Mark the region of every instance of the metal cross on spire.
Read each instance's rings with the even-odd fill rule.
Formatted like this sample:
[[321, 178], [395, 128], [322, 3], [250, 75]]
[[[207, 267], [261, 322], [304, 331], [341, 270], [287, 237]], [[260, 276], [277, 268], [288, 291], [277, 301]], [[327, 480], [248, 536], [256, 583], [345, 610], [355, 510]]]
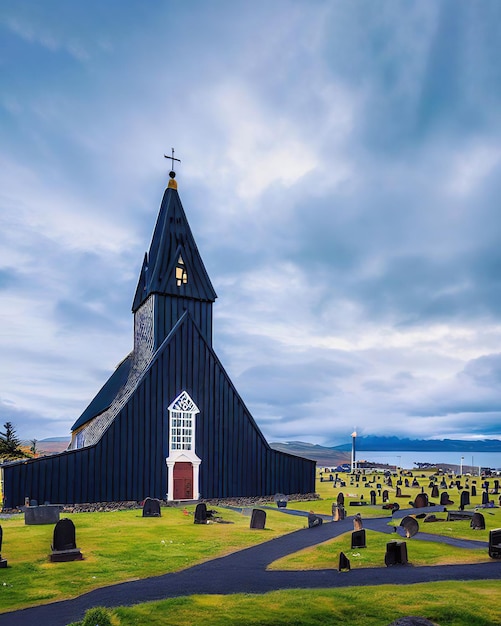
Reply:
[[[171, 159], [171, 170], [172, 170], [170, 174], [174, 174], [175, 176], [174, 167], [174, 161], [181, 162], [181, 160], [177, 158], [173, 157], [175, 152], [173, 147], [171, 150], [172, 151], [172, 155], [170, 156], [168, 156], [164, 154], [164, 157], [168, 159]], [[173, 178], [173, 176], [170, 177]]]

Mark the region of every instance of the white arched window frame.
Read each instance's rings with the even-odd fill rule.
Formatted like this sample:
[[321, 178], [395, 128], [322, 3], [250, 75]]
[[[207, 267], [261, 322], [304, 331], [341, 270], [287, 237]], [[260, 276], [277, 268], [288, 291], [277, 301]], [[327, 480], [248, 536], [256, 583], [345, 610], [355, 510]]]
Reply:
[[200, 496], [199, 491], [199, 467], [202, 460], [196, 455], [195, 448], [196, 420], [199, 409], [187, 392], [183, 391], [168, 407], [169, 417], [169, 455], [166, 460], [168, 471], [168, 483], [167, 500], [174, 500], [174, 466], [176, 462], [190, 462], [193, 467], [193, 499], [198, 500]]

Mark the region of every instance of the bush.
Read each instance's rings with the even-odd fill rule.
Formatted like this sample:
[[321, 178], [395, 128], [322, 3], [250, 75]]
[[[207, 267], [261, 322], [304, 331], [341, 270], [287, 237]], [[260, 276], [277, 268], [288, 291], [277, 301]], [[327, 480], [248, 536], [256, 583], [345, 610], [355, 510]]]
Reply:
[[86, 611], [83, 621], [81, 623], [82, 626], [112, 626], [111, 618], [108, 610], [103, 607], [95, 607]]

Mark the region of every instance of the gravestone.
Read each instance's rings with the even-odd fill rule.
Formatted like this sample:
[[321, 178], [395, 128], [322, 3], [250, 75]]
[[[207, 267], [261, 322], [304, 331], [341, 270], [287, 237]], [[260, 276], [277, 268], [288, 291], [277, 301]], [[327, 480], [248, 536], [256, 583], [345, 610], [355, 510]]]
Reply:
[[387, 502], [389, 499], [389, 494], [388, 490], [384, 490], [382, 493], [382, 499], [383, 503]]
[[83, 559], [83, 557], [76, 545], [76, 535], [74, 523], [69, 518], [63, 518], [55, 525], [53, 537], [52, 552], [50, 556], [50, 562], [64, 562]]
[[404, 483], [405, 483], [405, 487], [408, 488], [410, 487], [409, 481], [406, 477]]
[[473, 516], [473, 511], [466, 511], [462, 510], [464, 511], [448, 511], [447, 520], [448, 521], [458, 521], [471, 520]]
[[[286, 508], [287, 506], [288, 500], [288, 496], [285, 495], [280, 493], [277, 493], [274, 497], [275, 503], [277, 504], [277, 508]], [[332, 480], [333, 479], [332, 475], [331, 473], [330, 480]]]
[[360, 514], [358, 513], [354, 516], [353, 520], [354, 528], [355, 531], [361, 530], [363, 527], [363, 522]]
[[499, 492], [499, 481], [500, 480], [496, 479], [494, 481], [494, 490], [493, 492], [496, 496]]
[[317, 515], [312, 511], [310, 511], [308, 515], [308, 527], [311, 528], [317, 527], [322, 525], [323, 521], [322, 517], [321, 517]]
[[344, 506], [344, 495], [341, 491], [337, 496], [337, 502], [338, 506]]
[[393, 541], [386, 544], [385, 564], [387, 567], [395, 565], [404, 565], [408, 563], [407, 555], [407, 551], [406, 542], [401, 542]]
[[364, 548], [366, 547], [366, 534], [365, 529], [361, 529], [352, 532], [351, 541], [351, 549]]
[[476, 497], [477, 493], [476, 485], [472, 484], [471, 489], [471, 495], [472, 497]]
[[350, 571], [351, 568], [349, 559], [348, 558], [343, 552], [340, 552], [339, 557], [338, 570], [339, 572], [346, 571]]
[[490, 557], [496, 559], [501, 559], [501, 529], [494, 529], [489, 532], [489, 543], [488, 552]]
[[464, 510], [464, 507], [469, 505], [470, 503], [470, 495], [469, 491], [465, 490], [464, 489], [461, 493], [460, 502], [460, 510]]
[[429, 506], [428, 497], [426, 493], [421, 493], [416, 496], [416, 497], [413, 504], [414, 508], [424, 508]]
[[161, 517], [160, 500], [148, 497], [144, 501], [142, 512], [142, 517]]
[[439, 488], [442, 490], [446, 490], [447, 488], [447, 484], [445, 480], [446, 479], [442, 479], [441, 483]]
[[470, 527], [474, 530], [485, 530], [485, 519], [483, 514], [478, 512], [475, 512], [472, 518], [470, 523]]
[[391, 477], [390, 476], [387, 480], [387, 486], [392, 488], [393, 484]]
[[0, 568], [6, 568], [7, 566], [7, 560], [2, 558], [1, 554], [3, 535], [3, 531], [1, 525], [0, 527]]
[[446, 491], [444, 492], [442, 492], [440, 496], [440, 505], [444, 506], [449, 505], [455, 503], [449, 499], [448, 492]]
[[195, 510], [194, 519], [194, 524], [206, 524], [207, 522], [207, 508], [205, 503], [198, 503]]
[[419, 524], [415, 518], [410, 516], [406, 516], [401, 520], [400, 525], [404, 530], [406, 537], [410, 538], [416, 535], [419, 530]]
[[439, 493], [438, 486], [434, 483], [432, 486], [431, 497], [433, 498], [437, 498], [439, 497]]
[[482, 492], [482, 505], [487, 505], [489, 502], [489, 495], [487, 491], [483, 491], [485, 492]]
[[31, 525], [54, 524], [58, 522], [60, 518], [60, 512], [63, 507], [60, 505], [44, 505], [40, 506], [30, 506], [26, 507], [24, 513], [25, 525]]
[[419, 488], [419, 483], [416, 478], [414, 478], [412, 483], [412, 487], [415, 488]]
[[373, 490], [371, 490], [370, 495], [370, 503], [373, 507], [374, 506], [376, 505], [376, 492]]
[[344, 507], [333, 503], [332, 508], [333, 521], [335, 522], [340, 521], [345, 519], [345, 515], [346, 515]]
[[253, 509], [251, 517], [250, 526], [251, 529], [255, 529], [264, 530], [266, 521], [266, 512], [261, 509]]

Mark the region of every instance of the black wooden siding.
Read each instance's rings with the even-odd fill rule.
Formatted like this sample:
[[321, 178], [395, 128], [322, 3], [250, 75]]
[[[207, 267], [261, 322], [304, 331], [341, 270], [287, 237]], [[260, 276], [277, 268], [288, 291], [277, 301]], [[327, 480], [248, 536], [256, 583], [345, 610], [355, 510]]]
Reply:
[[314, 492], [315, 486], [315, 462], [271, 449], [244, 404], [209, 344], [200, 333], [188, 313], [164, 344], [132, 396], [98, 443], [90, 447], [4, 466], [5, 507], [22, 506], [26, 497], [42, 502], [69, 503], [141, 500], [148, 496], [165, 499], [167, 488], [168, 424], [168, 406], [183, 390], [187, 391], [199, 408], [196, 430], [196, 453], [202, 460], [200, 468], [200, 492], [202, 498], [216, 498]]
[[155, 347], [158, 348], [162, 343], [176, 323], [187, 310], [194, 319], [206, 341], [212, 346], [212, 330], [213, 326], [212, 311], [212, 302], [188, 298], [166, 296], [157, 294], [155, 296], [154, 313]]

